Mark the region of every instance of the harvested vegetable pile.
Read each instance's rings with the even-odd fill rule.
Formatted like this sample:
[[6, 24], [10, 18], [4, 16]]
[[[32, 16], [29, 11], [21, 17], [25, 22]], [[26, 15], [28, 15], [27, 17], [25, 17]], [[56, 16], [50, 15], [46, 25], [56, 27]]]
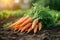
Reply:
[[[27, 11], [23, 18], [21, 18], [18, 22], [14, 23], [7, 28], [15, 29], [13, 30], [16, 31], [16, 29], [19, 33], [19, 31], [22, 32], [23, 32], [23, 31], [28, 33], [32, 31], [35, 33], [39, 30], [39, 31], [43, 28], [48, 28], [56, 26], [57, 22], [58, 19], [60, 22], [59, 18], [60, 19], [59, 15], [60, 15], [59, 13], [57, 16], [53, 13], [52, 13], [48, 7], [43, 7], [42, 4], [41, 6], [39, 2], [33, 5], [35, 6], [33, 7], [29, 10]], [[53, 14], [53, 15], [52, 16], [52, 14]], [[27, 16], [29, 17], [26, 17]]]
[[30, 17], [24, 17], [22, 18], [18, 21], [15, 23], [14, 23], [10, 26], [7, 28], [13, 28], [15, 32], [17, 29], [17, 31], [21, 31], [21, 32], [25, 31], [26, 32], [27, 30], [27, 33], [31, 32], [33, 30], [35, 34], [37, 31], [37, 29], [40, 31], [42, 27], [42, 24], [38, 22], [38, 19], [32, 20], [32, 18]]

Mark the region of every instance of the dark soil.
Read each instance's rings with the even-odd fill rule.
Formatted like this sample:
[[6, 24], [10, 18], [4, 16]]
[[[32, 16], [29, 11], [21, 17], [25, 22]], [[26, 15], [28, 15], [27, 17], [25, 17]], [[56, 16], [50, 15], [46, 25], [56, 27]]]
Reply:
[[2, 28], [2, 25], [8, 22], [10, 22], [15, 20], [20, 17], [13, 17], [8, 19], [2, 20], [0, 20], [0, 40], [60, 40], [60, 25], [59, 25], [56, 27], [48, 29], [43, 29], [35, 34], [33, 33], [24, 33], [26, 32], [22, 33], [18, 32], [8, 29], [6, 29]]
[[[60, 29], [54, 28], [54, 30], [49, 30], [51, 29], [47, 30], [44, 29], [39, 32], [35, 33], [37, 34], [32, 33], [28, 33], [22, 32], [24, 33], [14, 31], [9, 29], [5, 29], [1, 28], [0, 31], [0, 40], [60, 40], [60, 31], [57, 31]], [[55, 30], [56, 30], [56, 31], [55, 32]]]

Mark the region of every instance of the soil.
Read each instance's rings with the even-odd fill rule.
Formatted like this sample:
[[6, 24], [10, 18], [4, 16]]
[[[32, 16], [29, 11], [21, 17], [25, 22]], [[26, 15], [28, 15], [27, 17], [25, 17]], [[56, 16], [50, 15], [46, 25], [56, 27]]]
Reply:
[[[54, 28], [54, 30], [49, 30], [51, 29], [48, 30], [44, 29], [39, 32], [35, 33], [37, 34], [32, 33], [28, 33], [24, 32], [23, 33], [14, 31], [9, 29], [5, 29], [1, 28], [0, 31], [0, 40], [60, 40], [60, 31], [57, 31], [60, 29]], [[56, 30], [56, 31], [55, 32], [55, 30]]]
[[8, 29], [6, 29], [2, 28], [2, 25], [8, 22], [15, 21], [13, 20], [17, 19], [17, 17], [13, 17], [11, 18], [3, 20], [5, 21], [1, 20], [0, 27], [0, 40], [60, 40], [60, 25], [59, 25], [56, 27], [47, 29], [43, 29], [40, 31], [38, 31], [35, 35], [33, 32], [29, 33], [23, 32], [23, 33], [15, 31]]

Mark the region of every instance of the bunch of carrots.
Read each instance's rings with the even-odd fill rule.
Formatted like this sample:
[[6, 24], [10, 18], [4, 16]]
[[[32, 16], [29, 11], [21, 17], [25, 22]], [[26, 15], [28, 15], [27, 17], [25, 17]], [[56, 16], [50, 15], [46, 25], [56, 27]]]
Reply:
[[23, 32], [27, 32], [28, 33], [32, 31], [35, 33], [39, 30], [39, 32], [42, 28], [42, 24], [37, 20], [39, 19], [34, 19], [34, 20], [30, 17], [22, 17], [21, 19], [9, 26], [6, 28], [14, 29], [14, 31]]

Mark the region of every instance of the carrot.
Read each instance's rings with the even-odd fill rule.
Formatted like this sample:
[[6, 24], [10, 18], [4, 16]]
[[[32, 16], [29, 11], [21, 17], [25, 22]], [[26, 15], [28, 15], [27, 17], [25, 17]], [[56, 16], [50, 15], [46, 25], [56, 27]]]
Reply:
[[32, 22], [32, 18], [30, 17], [19, 26], [19, 30], [17, 31], [19, 31], [27, 24]]
[[38, 20], [36, 18], [33, 22], [32, 27], [33, 29], [35, 27], [38, 22]]
[[20, 25], [17, 25], [14, 30], [14, 31], [18, 30], [19, 26]]
[[40, 23], [38, 23], [38, 26], [39, 32], [42, 28], [42, 24]]
[[24, 31], [28, 32], [27, 31], [29, 28]]
[[23, 23], [19, 26], [22, 27], [27, 24], [31, 22], [32, 22], [32, 18], [31, 17], [29, 18], [23, 22]]
[[22, 17], [20, 20], [7, 27], [7, 28], [11, 28], [16, 25], [17, 25], [19, 21], [23, 19]]
[[33, 30], [32, 27], [32, 25], [27, 31], [27, 33], [31, 32]]
[[20, 27], [18, 30], [18, 32], [22, 30], [21, 29], [24, 27]]
[[36, 19], [35, 19], [32, 24], [32, 26], [28, 29], [27, 33], [28, 33], [33, 30], [36, 25], [38, 24], [38, 20]]
[[19, 23], [19, 25], [29, 18], [30, 17], [24, 17]]
[[36, 25], [34, 29], [34, 33], [38, 32], [37, 31], [37, 29], [38, 25]]
[[22, 32], [31, 26], [32, 23], [29, 23], [23, 27], [21, 31]]
[[7, 28], [10, 28], [16, 25], [20, 24], [26, 20], [26, 19], [30, 17], [25, 17], [24, 19], [22, 16], [22, 18], [15, 23], [14, 23]]

